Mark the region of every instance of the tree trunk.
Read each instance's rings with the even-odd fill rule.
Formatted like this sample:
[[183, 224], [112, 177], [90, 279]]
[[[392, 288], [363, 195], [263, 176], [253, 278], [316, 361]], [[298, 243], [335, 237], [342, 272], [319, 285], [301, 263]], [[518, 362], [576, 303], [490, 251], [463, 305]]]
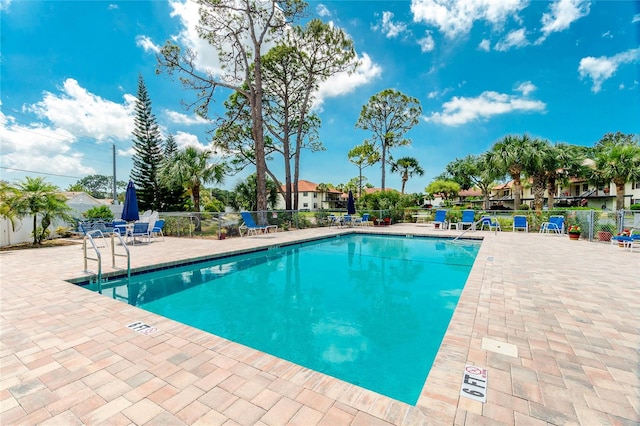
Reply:
[[197, 221], [194, 231], [197, 232], [201, 232], [201, 226], [200, 203], [200, 185], [195, 185], [192, 189], [193, 198], [194, 202], [194, 208], [195, 214]]
[[542, 211], [544, 202], [545, 180], [544, 176], [537, 176], [533, 178], [533, 185], [534, 205], [534, 209], [539, 212]]
[[386, 175], [385, 171], [386, 167], [386, 150], [387, 146], [386, 141], [386, 137], [383, 143], [382, 147], [381, 164], [381, 189], [384, 193], [385, 187], [385, 179]]
[[37, 214], [34, 214], [33, 219], [33, 238], [34, 236], [33, 244], [36, 245], [37, 243]]
[[513, 177], [513, 179], [514, 183], [513, 188], [514, 210], [518, 210], [520, 208], [521, 202], [521, 183], [520, 176], [519, 174]]
[[551, 209], [553, 208], [555, 202], [554, 198], [555, 194], [556, 179], [551, 177], [550, 176], [547, 183], [548, 201], [548, 208]]
[[263, 95], [262, 83], [261, 66], [260, 45], [254, 41], [254, 51], [256, 54], [254, 60], [254, 70], [255, 86], [252, 86], [250, 103], [252, 111], [252, 135], [254, 140], [256, 164], [257, 208], [258, 211], [267, 211], [266, 168], [264, 136], [263, 109], [262, 105]]
[[614, 183], [616, 187], [616, 210], [619, 210], [624, 209], [625, 183], [626, 182], [622, 182], [614, 181]]

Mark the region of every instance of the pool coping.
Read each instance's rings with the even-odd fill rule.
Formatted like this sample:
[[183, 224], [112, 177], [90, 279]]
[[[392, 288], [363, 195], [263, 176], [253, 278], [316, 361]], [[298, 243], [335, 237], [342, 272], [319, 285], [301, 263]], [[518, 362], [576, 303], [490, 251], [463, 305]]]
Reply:
[[[522, 341], [527, 331], [491, 329], [494, 316], [504, 323], [506, 313], [493, 308], [485, 293], [499, 284], [511, 292], [512, 268], [526, 267], [538, 274], [548, 270], [553, 285], [562, 287], [558, 280], [566, 279], [566, 268], [536, 267], [534, 263], [517, 259], [528, 250], [550, 242], [568, 256], [579, 250], [586, 260], [578, 262], [582, 269], [604, 257], [630, 271], [637, 270], [637, 253], [623, 254], [597, 244], [573, 243], [550, 236], [498, 234], [478, 232], [484, 239], [417, 405], [413, 407], [278, 359], [108, 298], [87, 297], [73, 290], [61, 279], [79, 275], [70, 260], [63, 268], [57, 268], [62, 262], [37, 253], [0, 254], [2, 280], [3, 368], [1, 419], [8, 422], [33, 423], [66, 417], [94, 424], [96, 419], [119, 419], [141, 424], [143, 406], [153, 406], [157, 413], [156, 422], [163, 418], [184, 421], [206, 405], [207, 412], [195, 420], [218, 424], [228, 420], [243, 424], [282, 424], [305, 418], [309, 424], [351, 424], [375, 422], [382, 424], [461, 424], [481, 420], [514, 423], [515, 419], [552, 422], [559, 418], [580, 420], [586, 413], [612, 422], [616, 419], [638, 420], [638, 407], [629, 400], [639, 388], [637, 382], [620, 372], [635, 368], [618, 359], [613, 367], [605, 367], [614, 380], [605, 388], [619, 393], [600, 405], [585, 396], [566, 413], [557, 410], [557, 402], [539, 396], [544, 390], [544, 367], [535, 365], [534, 344], [541, 345], [537, 335]], [[174, 401], [205, 390], [191, 384], [176, 386], [174, 375], [194, 375], [194, 370], [170, 362], [175, 353], [197, 352], [193, 357], [213, 357], [217, 363], [214, 367], [232, 374], [224, 382], [206, 385], [208, 391], [177, 411]], [[130, 396], [137, 388], [118, 394], [117, 385], [94, 387], [87, 384], [96, 373], [109, 374], [118, 379], [121, 386], [133, 386], [123, 374], [141, 364], [159, 380], [181, 391], [165, 400], [157, 392], [140, 399]], [[491, 387], [486, 405], [459, 396], [463, 370], [466, 363], [488, 367]], [[86, 386], [101, 397], [101, 404], [88, 412], [74, 406], [58, 413], [52, 406], [64, 404], [58, 393], [74, 383]], [[251, 384], [256, 380], [270, 380], [270, 386], [262, 390], [277, 394], [278, 401], [273, 405], [251, 398], [238, 396], [240, 388], [232, 389], [231, 378]], [[514, 361], [480, 350], [479, 340], [484, 336], [515, 343], [524, 356]], [[294, 231], [267, 237], [245, 238], [232, 244], [238, 250], [303, 237], [309, 233]], [[158, 325], [162, 332], [154, 337], [160, 343], [149, 347], [152, 340], [123, 329], [123, 324], [133, 317]], [[79, 341], [55, 325], [78, 322], [77, 311], [103, 325], [104, 333], [94, 327], [85, 332]], [[623, 320], [617, 320], [623, 335], [606, 341], [619, 353], [627, 354], [638, 340]], [[623, 274], [616, 288], [625, 297], [639, 296], [631, 274]], [[80, 350], [99, 342], [117, 363], [100, 367], [106, 359]], [[521, 370], [537, 372], [538, 393], [521, 388]], [[431, 234], [435, 231], [416, 227], [395, 225], [382, 232]], [[610, 317], [622, 308], [631, 323], [639, 316], [618, 297]], [[224, 408], [206, 397], [214, 390], [234, 400]], [[172, 375], [165, 377], [147, 364], [153, 359], [171, 367]], [[220, 242], [198, 242], [191, 240], [194, 250], [208, 251]], [[61, 370], [86, 377], [62, 379], [53, 373]], [[595, 280], [585, 279], [586, 286], [601, 287], [602, 276], [595, 273]], [[139, 349], [136, 355], [121, 351], [123, 343]], [[56, 312], [50, 324], [38, 312]], [[287, 404], [296, 406], [297, 410], [284, 420]], [[78, 369], [70, 367], [78, 359], [91, 363]], [[150, 351], [161, 347], [169, 351], [168, 358]], [[24, 390], [20, 383], [35, 383], [37, 391]], [[598, 390], [599, 377], [590, 377], [592, 389]], [[437, 236], [458, 236], [456, 232], [436, 231]], [[333, 231], [317, 230], [309, 234], [331, 235]], [[31, 269], [20, 268], [30, 259], [35, 263]], [[113, 367], [122, 363], [130, 365], [122, 371]], [[30, 277], [30, 287], [21, 282], [25, 276]], [[34, 404], [34, 394], [40, 402], [45, 394], [45, 403]], [[250, 413], [259, 411], [261, 416], [252, 420]], [[68, 351], [74, 351], [75, 358], [65, 359]], [[67, 309], [51, 306], [52, 299]], [[64, 386], [55, 386], [62, 380], [71, 380]], [[137, 254], [150, 256], [140, 247]], [[56, 253], [69, 253], [73, 250], [55, 250]], [[20, 335], [20, 343], [10, 337]], [[47, 337], [43, 342], [43, 326]], [[584, 366], [580, 370], [593, 373]], [[501, 299], [503, 306], [510, 299]]]

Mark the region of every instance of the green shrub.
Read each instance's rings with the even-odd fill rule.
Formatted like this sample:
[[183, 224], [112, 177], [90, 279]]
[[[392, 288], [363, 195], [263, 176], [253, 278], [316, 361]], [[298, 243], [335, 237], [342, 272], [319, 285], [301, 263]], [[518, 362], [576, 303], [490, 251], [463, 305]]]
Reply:
[[640, 203], [636, 203], [638, 204], [633, 204], [630, 206], [630, 210], [640, 210]]
[[101, 219], [110, 221], [114, 219], [114, 215], [111, 211], [107, 205], [101, 205], [103, 206], [94, 207], [86, 211], [86, 212], [82, 215], [88, 219]]

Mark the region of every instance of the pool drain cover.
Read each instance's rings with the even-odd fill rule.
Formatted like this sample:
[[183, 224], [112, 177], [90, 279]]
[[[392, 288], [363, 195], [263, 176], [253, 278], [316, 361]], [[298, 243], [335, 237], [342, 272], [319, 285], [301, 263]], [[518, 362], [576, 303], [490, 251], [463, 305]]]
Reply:
[[487, 338], [482, 338], [482, 349], [484, 350], [493, 352], [517, 358], [518, 354], [517, 346], [512, 344], [507, 343], [494, 340]]

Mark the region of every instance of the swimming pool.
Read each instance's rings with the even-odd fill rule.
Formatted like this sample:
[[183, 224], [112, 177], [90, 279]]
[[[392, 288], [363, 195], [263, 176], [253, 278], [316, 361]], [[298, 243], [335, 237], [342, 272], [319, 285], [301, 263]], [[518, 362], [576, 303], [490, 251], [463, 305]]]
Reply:
[[353, 234], [277, 248], [134, 276], [130, 284], [104, 292], [142, 308], [405, 402], [415, 405], [430, 369], [480, 245], [475, 241], [452, 244], [434, 238]]

